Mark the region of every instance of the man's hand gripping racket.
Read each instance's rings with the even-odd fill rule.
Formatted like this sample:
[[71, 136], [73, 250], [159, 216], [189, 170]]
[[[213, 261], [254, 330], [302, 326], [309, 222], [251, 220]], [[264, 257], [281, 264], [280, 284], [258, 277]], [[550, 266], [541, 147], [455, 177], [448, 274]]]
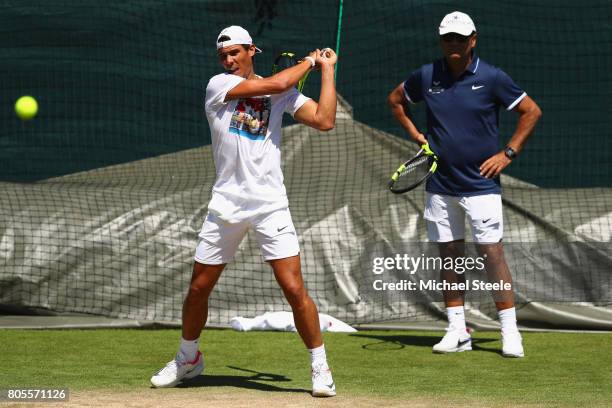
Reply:
[[391, 192], [398, 194], [404, 193], [414, 189], [431, 177], [436, 170], [438, 165], [438, 158], [430, 148], [428, 144], [424, 144], [416, 155], [411, 159], [402, 164], [391, 177], [388, 185]]

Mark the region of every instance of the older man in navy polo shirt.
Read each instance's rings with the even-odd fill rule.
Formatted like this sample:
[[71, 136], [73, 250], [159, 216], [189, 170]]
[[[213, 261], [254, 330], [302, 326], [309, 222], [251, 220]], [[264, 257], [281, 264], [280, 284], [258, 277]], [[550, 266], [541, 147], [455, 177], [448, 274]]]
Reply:
[[[502, 243], [503, 225], [501, 191], [499, 175], [519, 154], [541, 115], [539, 107], [504, 71], [484, 61], [474, 53], [477, 37], [475, 25], [467, 14], [456, 11], [445, 16], [439, 26], [440, 45], [445, 57], [416, 70], [390, 93], [388, 101], [394, 116], [418, 145], [427, 143], [440, 159], [438, 170], [428, 181], [426, 187], [427, 196], [424, 216], [430, 241], [438, 242], [441, 257], [459, 257], [464, 255], [465, 214], [471, 225], [473, 239], [481, 256], [486, 255], [486, 267], [489, 281], [511, 282], [512, 278], [504, 258]], [[465, 325], [464, 308], [464, 293], [460, 291], [445, 291], [444, 296], [449, 323], [446, 335], [433, 348], [434, 352], [447, 353], [471, 350], [471, 339]], [[493, 292], [502, 330], [502, 355], [509, 357], [524, 357], [521, 337], [516, 324], [513, 289]], [[505, 148], [500, 149], [498, 132], [499, 106], [519, 113], [517, 128]], [[408, 105], [425, 102], [427, 109], [427, 137], [418, 130], [411, 118]], [[464, 282], [466, 277], [451, 270], [443, 270], [440, 277], [447, 282]]]

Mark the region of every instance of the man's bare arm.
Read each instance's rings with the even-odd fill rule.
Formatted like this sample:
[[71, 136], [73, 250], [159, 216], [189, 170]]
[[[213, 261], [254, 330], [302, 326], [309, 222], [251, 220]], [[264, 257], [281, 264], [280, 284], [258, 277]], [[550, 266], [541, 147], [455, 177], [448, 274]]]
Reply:
[[404, 86], [402, 82], [390, 93], [387, 99], [390, 108], [394, 117], [415, 142], [421, 145], [428, 143], [425, 136], [419, 131], [412, 120], [408, 106], [408, 102], [404, 94]]

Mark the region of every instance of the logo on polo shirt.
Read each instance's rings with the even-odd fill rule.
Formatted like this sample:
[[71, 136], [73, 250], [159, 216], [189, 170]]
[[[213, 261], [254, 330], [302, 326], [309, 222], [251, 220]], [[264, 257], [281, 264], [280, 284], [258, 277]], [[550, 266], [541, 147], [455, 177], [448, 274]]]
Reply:
[[432, 94], [438, 94], [444, 92], [445, 90], [446, 89], [441, 86], [440, 85], [440, 81], [432, 81], [433, 86], [428, 89], [428, 92]]
[[484, 87], [484, 85], [472, 85], [471, 89], [474, 90], [476, 90]]

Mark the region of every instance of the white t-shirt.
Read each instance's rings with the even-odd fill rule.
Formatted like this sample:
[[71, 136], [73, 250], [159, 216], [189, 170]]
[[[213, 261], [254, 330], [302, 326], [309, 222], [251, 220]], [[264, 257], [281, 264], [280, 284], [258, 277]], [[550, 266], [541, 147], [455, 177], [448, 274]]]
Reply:
[[287, 207], [288, 203], [281, 168], [281, 153], [280, 149], [282, 116], [284, 112], [293, 115], [309, 99], [294, 88], [279, 94], [224, 101], [227, 93], [245, 79], [232, 74], [222, 73], [211, 78], [206, 88], [205, 109], [211, 132], [213, 152], [216, 171], [216, 179], [211, 200], [208, 207], [210, 212], [227, 222], [239, 222], [251, 216]]

